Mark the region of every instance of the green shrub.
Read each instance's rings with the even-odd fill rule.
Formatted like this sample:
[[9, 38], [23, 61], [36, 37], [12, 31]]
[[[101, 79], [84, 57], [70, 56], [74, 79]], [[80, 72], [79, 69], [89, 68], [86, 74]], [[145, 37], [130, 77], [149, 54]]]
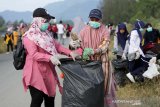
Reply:
[[3, 39], [5, 38], [0, 37], [0, 53], [2, 53], [6, 52], [6, 44], [5, 44]]

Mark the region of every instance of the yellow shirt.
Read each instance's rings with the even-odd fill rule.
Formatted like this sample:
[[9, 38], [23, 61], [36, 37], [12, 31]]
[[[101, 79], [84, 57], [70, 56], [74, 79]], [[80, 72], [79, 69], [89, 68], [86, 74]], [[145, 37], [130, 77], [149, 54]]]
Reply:
[[11, 35], [6, 34], [6, 40], [5, 41], [7, 45], [10, 40], [11, 40], [12, 44], [13, 42], [12, 35], [13, 37], [12, 33]]
[[14, 39], [13, 41], [14, 45], [17, 45], [18, 37], [19, 35], [17, 31], [13, 31], [13, 35]]

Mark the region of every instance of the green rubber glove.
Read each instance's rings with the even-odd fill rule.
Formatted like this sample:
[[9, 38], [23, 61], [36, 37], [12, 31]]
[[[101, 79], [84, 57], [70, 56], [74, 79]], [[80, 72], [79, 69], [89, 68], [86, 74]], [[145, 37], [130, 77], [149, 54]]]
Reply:
[[89, 57], [92, 55], [94, 55], [94, 50], [91, 48], [85, 48], [83, 52], [83, 56], [82, 54], [83, 60], [89, 60]]

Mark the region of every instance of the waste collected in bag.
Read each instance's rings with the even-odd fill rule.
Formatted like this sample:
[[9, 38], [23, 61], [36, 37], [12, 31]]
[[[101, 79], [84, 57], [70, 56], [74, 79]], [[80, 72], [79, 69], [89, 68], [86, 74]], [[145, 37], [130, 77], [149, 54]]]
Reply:
[[62, 102], [62, 107], [104, 107], [104, 77], [102, 69], [102, 65], [100, 61], [84, 61], [78, 60], [74, 61], [70, 59], [61, 59], [61, 64], [59, 67], [64, 73], [63, 89]]

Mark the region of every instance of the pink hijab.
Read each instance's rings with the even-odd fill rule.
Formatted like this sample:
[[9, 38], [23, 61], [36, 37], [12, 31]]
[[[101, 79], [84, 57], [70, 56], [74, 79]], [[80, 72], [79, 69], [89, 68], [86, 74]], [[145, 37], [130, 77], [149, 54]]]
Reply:
[[53, 38], [51, 37], [51, 33], [49, 33], [49, 31], [42, 32], [40, 29], [41, 25], [47, 20], [41, 17], [35, 17], [37, 18], [33, 18], [33, 22], [32, 22], [30, 27], [29, 30], [23, 35], [25, 36], [30, 40], [34, 42], [35, 44], [48, 52], [52, 55], [58, 54], [57, 53], [57, 51], [55, 47], [55, 43]]

